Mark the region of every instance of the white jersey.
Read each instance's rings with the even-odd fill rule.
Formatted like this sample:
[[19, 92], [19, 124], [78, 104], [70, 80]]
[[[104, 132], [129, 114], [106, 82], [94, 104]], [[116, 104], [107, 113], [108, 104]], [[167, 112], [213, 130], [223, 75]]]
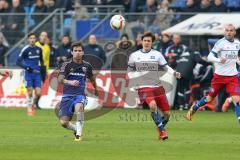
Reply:
[[148, 52], [144, 52], [141, 50], [139, 50], [135, 52], [130, 55], [128, 63], [129, 67], [135, 68], [135, 71], [133, 72], [129, 72], [129, 78], [130, 76], [133, 81], [132, 84], [134, 84], [134, 88], [151, 87], [157, 87], [161, 86], [160, 80], [159, 79], [161, 75], [161, 73], [163, 74], [166, 72], [160, 72], [159, 70], [161, 66], [167, 65], [167, 63], [165, 59], [162, 54], [158, 51], [152, 49]]
[[219, 62], [214, 63], [215, 69], [215, 73], [219, 75], [226, 76], [230, 76], [237, 75], [238, 73], [236, 66], [236, 64], [238, 60], [238, 52], [240, 48], [240, 43], [238, 40], [234, 40], [233, 42], [228, 41], [226, 38], [221, 38], [223, 39], [218, 40], [211, 51], [214, 55], [216, 58], [224, 57], [228, 60], [223, 64]]

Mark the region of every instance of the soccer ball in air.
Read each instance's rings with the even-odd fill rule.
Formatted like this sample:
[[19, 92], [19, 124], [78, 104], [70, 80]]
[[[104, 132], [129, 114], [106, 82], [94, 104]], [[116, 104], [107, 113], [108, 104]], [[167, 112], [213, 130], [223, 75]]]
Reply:
[[123, 29], [125, 26], [125, 22], [126, 24], [125, 18], [121, 15], [115, 15], [111, 18], [110, 23], [110, 25], [112, 29], [119, 30]]

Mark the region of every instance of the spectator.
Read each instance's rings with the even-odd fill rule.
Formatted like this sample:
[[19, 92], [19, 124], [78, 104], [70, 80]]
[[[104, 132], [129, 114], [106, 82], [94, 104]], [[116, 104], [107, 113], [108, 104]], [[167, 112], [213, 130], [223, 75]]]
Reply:
[[[9, 13], [10, 12], [9, 3], [5, 0], [1, 0], [0, 3], [0, 13], [4, 14], [5, 13]], [[5, 16], [1, 16], [0, 19], [1, 23], [0, 24], [0, 28], [1, 30], [5, 29], [8, 18], [8, 15], [3, 15]]]
[[[20, 4], [20, 0], [12, 0], [12, 8], [10, 10], [11, 15], [8, 16], [6, 21], [7, 21], [4, 28], [3, 32], [5, 36], [10, 44], [14, 44], [16, 42], [23, 36], [24, 22], [25, 16], [23, 15], [15, 15], [18, 14], [25, 13], [24, 9], [22, 8]], [[6, 4], [7, 6], [7, 3]]]
[[163, 0], [158, 7], [156, 19], [154, 20], [153, 25], [158, 26], [160, 26], [160, 30], [162, 31], [170, 27], [170, 24], [173, 18], [172, 13], [172, 12], [169, 8], [169, 2], [167, 0]]
[[211, 4], [210, 0], [201, 0], [200, 7], [200, 8], [199, 12], [211, 12]]
[[55, 4], [56, 2], [56, 8], [65, 8], [65, 12], [72, 11], [73, 9], [73, 4], [72, 0], [56, 0]]
[[48, 41], [48, 36], [47, 32], [43, 31], [40, 33], [39, 40], [40, 41], [38, 41], [34, 44], [42, 49], [42, 52], [44, 64], [46, 67], [46, 71], [47, 73], [49, 68], [50, 62], [50, 48], [48, 44], [47, 45]]
[[157, 50], [159, 51], [165, 56], [166, 49], [171, 45], [172, 45], [171, 36], [167, 33], [162, 33], [161, 39], [159, 45], [158, 43]]
[[132, 52], [133, 53], [136, 50], [134, 46], [134, 42], [131, 40], [130, 40], [128, 35], [127, 34], [123, 34], [121, 37], [120, 41], [117, 42], [117, 48], [114, 55], [113, 56], [111, 65], [111, 69], [116, 70], [127, 70], [127, 66], [128, 58]]
[[210, 10], [212, 12], [226, 12], [227, 11], [227, 7], [225, 5], [222, 1], [223, 0], [214, 0], [214, 2]]
[[36, 0], [22, 0], [21, 4], [24, 6], [26, 6], [31, 7], [35, 2], [34, 1]]
[[75, 7], [73, 18], [76, 20], [81, 20], [79, 19], [84, 20], [89, 19], [90, 16], [89, 15], [87, 8], [83, 6], [82, 6], [79, 2], [75, 3], [74, 9]]
[[131, 0], [130, 12], [142, 12], [143, 11], [143, 7], [144, 7], [146, 1], [144, 0]]
[[53, 45], [50, 38], [48, 37], [47, 36], [46, 43], [50, 48], [50, 62], [49, 66], [52, 67], [57, 67], [56, 59], [57, 55], [57, 48], [54, 46]]
[[122, 5], [124, 6], [124, 10], [126, 13], [130, 12], [131, 0], [123, 0], [123, 4]]
[[4, 37], [0, 36], [0, 64], [1, 68], [3, 66], [5, 66], [5, 60], [4, 62], [5, 58], [5, 55], [8, 49], [8, 47], [7, 46], [3, 44], [3, 38]]
[[197, 4], [196, 0], [187, 0], [186, 3], [186, 8], [184, 8], [184, 11], [187, 12], [198, 12], [199, 10], [198, 4]]
[[[36, 0], [36, 1], [33, 7], [34, 9], [33, 13], [35, 14], [36, 13], [45, 13], [47, 12], [47, 8], [44, 3], [44, 0]], [[45, 17], [45, 15], [32, 15], [32, 17], [36, 25], [40, 23]]]
[[47, 12], [52, 12], [57, 8], [55, 0], [48, 0], [47, 5]]
[[57, 53], [57, 64], [60, 65], [61, 63], [66, 62], [68, 58], [71, 58], [71, 41], [69, 36], [67, 35], [65, 35], [62, 37], [61, 44], [58, 48]]
[[176, 68], [177, 62], [176, 64], [177, 57], [181, 55], [186, 49], [187, 47], [183, 44], [181, 43], [181, 39], [180, 35], [176, 34], [174, 34], [172, 40], [173, 40], [173, 44], [169, 46], [166, 50], [165, 54], [163, 54], [167, 57], [167, 61], [168, 61], [170, 66], [174, 69]]
[[85, 53], [84, 59], [93, 65], [93, 68], [98, 69], [100, 69], [106, 61], [106, 57], [105, 52], [102, 47], [98, 44], [97, 45], [97, 40], [95, 35], [91, 34], [93, 35], [90, 35], [88, 40], [88, 44], [84, 47]]
[[137, 36], [135, 40], [135, 46], [136, 50], [138, 50], [142, 48], [142, 37], [143, 33], [139, 32], [137, 35]]
[[[153, 32], [155, 37], [155, 41], [153, 42], [152, 47], [153, 49], [158, 50], [158, 47], [161, 41], [161, 38], [158, 32]], [[151, 30], [151, 32], [152, 32], [152, 31]]]
[[147, 14], [144, 18], [144, 22], [146, 26], [147, 26], [153, 23], [153, 22], [155, 18], [155, 13], [157, 10], [157, 4], [155, 0], [146, 0], [146, 3], [144, 7], [143, 8], [143, 12], [148, 13], [152, 13], [151, 15]]

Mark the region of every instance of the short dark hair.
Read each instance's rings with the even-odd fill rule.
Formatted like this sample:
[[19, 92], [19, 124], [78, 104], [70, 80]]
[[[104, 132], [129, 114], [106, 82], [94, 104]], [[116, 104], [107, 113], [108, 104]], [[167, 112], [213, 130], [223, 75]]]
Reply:
[[83, 51], [84, 49], [83, 44], [80, 42], [73, 42], [71, 45], [71, 51], [73, 51], [73, 48], [76, 47], [81, 47]]
[[33, 32], [31, 32], [27, 35], [27, 39], [28, 38], [33, 35], [36, 36]]
[[145, 32], [142, 36], [142, 40], [146, 37], [151, 37], [152, 38], [152, 42], [156, 41], [155, 40], [155, 35], [151, 32]]

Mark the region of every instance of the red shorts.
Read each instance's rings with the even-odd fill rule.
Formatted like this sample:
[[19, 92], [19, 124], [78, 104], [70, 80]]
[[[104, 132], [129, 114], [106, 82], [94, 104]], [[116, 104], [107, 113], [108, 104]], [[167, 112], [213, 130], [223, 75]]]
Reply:
[[211, 83], [211, 88], [209, 92], [209, 97], [210, 95], [213, 99], [218, 93], [221, 88], [226, 87], [226, 92], [231, 96], [236, 95], [240, 95], [240, 87], [239, 83], [238, 78], [237, 76], [223, 76], [215, 74], [214, 75], [214, 76]]
[[155, 100], [158, 107], [161, 111], [169, 111], [170, 109], [170, 108], [166, 95], [165, 96], [165, 91], [163, 87], [161, 85], [160, 87], [154, 88], [149, 88], [147, 87], [138, 89], [138, 94], [140, 99], [140, 103], [143, 104], [145, 102], [149, 105], [151, 101]]

